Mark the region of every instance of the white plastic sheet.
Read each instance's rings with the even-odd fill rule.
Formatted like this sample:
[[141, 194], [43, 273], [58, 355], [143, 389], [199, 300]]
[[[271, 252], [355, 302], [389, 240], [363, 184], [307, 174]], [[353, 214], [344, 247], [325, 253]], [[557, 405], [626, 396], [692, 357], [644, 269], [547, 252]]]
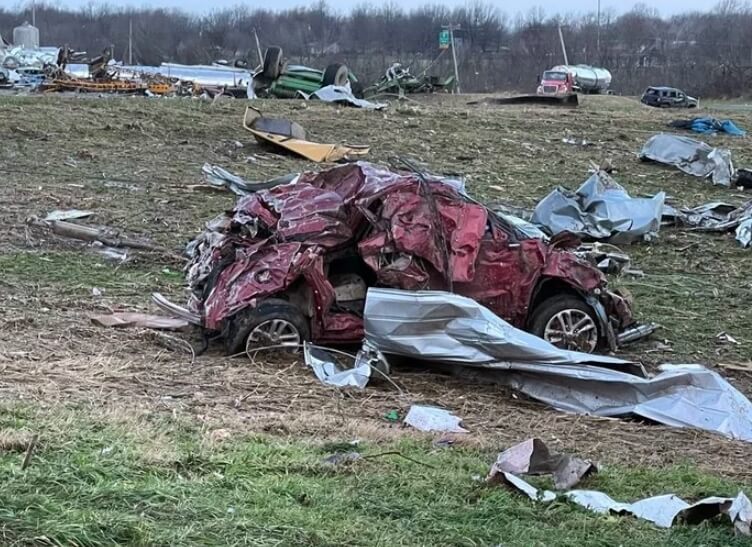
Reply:
[[468, 431], [460, 426], [461, 418], [453, 415], [450, 411], [435, 407], [416, 405], [412, 405], [403, 422], [421, 431], [428, 432], [435, 431], [440, 432], [465, 433]]

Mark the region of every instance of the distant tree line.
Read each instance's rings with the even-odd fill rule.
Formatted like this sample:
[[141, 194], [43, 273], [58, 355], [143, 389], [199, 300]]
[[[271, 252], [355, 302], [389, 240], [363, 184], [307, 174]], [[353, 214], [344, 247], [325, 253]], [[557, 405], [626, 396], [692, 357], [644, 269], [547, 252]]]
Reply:
[[[291, 61], [321, 67], [332, 61], [344, 62], [366, 82], [377, 79], [396, 60], [410, 66], [413, 73], [425, 71], [442, 76], [451, 74], [451, 55], [446, 52], [439, 57], [438, 36], [442, 27], [451, 23], [461, 29], [455, 32], [463, 91], [534, 90], [541, 71], [564, 62], [557, 27], [561, 26], [570, 62], [598, 65], [612, 70], [614, 91], [626, 94], [638, 93], [648, 85], [674, 85], [701, 96], [746, 96], [752, 76], [752, 10], [747, 2], [723, 0], [710, 13], [693, 12], [662, 19], [656, 11], [640, 3], [622, 16], [606, 10], [599, 19], [594, 13], [582, 15], [548, 15], [537, 8], [511, 19], [492, 4], [478, 0], [454, 9], [434, 4], [407, 11], [391, 0], [378, 6], [362, 5], [345, 14], [334, 11], [323, 0], [311, 6], [279, 11], [238, 7], [196, 16], [177, 10], [117, 8], [91, 5], [78, 11], [36, 4], [36, 22], [43, 45], [64, 45], [96, 55], [112, 44], [117, 59], [127, 60], [129, 28], [132, 24], [134, 62], [145, 64], [172, 62], [192, 64], [246, 58], [251, 66], [258, 64], [254, 28], [262, 46], [279, 45]], [[0, 8], [0, 35], [10, 41], [13, 27], [31, 19], [30, 9]]]

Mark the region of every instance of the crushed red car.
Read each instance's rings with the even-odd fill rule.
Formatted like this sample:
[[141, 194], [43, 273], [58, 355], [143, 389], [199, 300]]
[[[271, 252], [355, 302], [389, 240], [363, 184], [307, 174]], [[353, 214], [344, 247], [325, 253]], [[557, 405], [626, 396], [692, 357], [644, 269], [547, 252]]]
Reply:
[[235, 208], [208, 224], [206, 231], [189, 245], [188, 281], [193, 293], [188, 307], [201, 316], [204, 329], [223, 335], [228, 353], [237, 353], [245, 348], [276, 344], [299, 345], [304, 339], [319, 343], [359, 343], [363, 336], [363, 308], [368, 287], [375, 286], [412, 290], [448, 290], [474, 299], [513, 325], [525, 329], [563, 348], [592, 352], [599, 347], [612, 348], [647, 334], [644, 326], [636, 325], [628, 298], [609, 290], [603, 273], [571, 252], [572, 238], [558, 237], [548, 242], [525, 235], [518, 227], [465, 195], [460, 182], [411, 172], [396, 172], [361, 161], [323, 171], [302, 173], [294, 183], [258, 191], [238, 199]]

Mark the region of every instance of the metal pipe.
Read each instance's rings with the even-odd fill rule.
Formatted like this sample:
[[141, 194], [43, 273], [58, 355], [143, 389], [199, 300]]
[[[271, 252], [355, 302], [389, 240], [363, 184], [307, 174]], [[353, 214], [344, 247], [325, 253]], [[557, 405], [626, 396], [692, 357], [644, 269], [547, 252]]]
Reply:
[[618, 346], [624, 345], [639, 340], [648, 336], [654, 332], [657, 328], [659, 326], [651, 322], [646, 324], [643, 324], [632, 327], [623, 331], [617, 335]]

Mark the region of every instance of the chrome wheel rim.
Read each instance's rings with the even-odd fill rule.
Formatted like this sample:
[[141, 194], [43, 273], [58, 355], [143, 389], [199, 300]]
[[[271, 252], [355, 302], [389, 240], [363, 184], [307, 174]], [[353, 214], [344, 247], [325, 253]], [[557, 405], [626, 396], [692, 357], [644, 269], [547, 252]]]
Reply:
[[585, 312], [577, 309], [566, 309], [555, 314], [547, 323], [544, 330], [544, 339], [555, 346], [564, 349], [590, 353], [595, 350], [598, 342], [598, 329], [592, 317]]
[[283, 319], [273, 319], [261, 323], [252, 330], [248, 337], [245, 349], [250, 350], [260, 347], [277, 345], [282, 346], [288, 346], [292, 349], [297, 349], [301, 343], [301, 338], [299, 330], [290, 322]]

